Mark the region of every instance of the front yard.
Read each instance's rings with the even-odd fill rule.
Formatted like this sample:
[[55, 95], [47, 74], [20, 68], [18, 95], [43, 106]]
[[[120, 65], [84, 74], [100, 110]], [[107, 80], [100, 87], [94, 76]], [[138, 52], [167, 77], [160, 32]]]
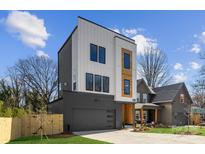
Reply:
[[39, 136], [22, 137], [15, 140], [11, 141], [8, 143], [6, 144], [110, 144], [107, 142], [105, 142], [97, 140], [87, 138], [79, 136], [73, 135], [72, 136], [66, 137], [59, 137], [53, 136], [55, 137], [50, 137], [47, 139], [44, 137], [41, 141], [41, 137]]
[[154, 133], [169, 134], [178, 134], [197, 135], [205, 136], [205, 128], [203, 127], [191, 126], [190, 125], [189, 130], [188, 132], [188, 127], [180, 127], [164, 128], [151, 128], [143, 132], [147, 133], [145, 132], [150, 133]]

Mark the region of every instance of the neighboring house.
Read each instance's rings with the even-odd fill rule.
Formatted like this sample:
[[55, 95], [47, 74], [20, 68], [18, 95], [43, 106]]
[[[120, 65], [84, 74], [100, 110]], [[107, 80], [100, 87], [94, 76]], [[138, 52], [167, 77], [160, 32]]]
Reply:
[[200, 124], [205, 122], [205, 109], [194, 104], [191, 106], [191, 124], [196, 125]]
[[71, 131], [92, 130], [101, 129], [105, 129], [122, 128], [122, 124], [132, 124], [135, 120], [135, 114], [134, 105], [136, 102], [136, 89], [137, 85], [136, 74], [136, 46], [135, 41], [123, 35], [117, 33], [107, 28], [79, 16], [77, 25], [66, 41], [60, 49], [58, 53], [58, 67], [59, 99], [49, 104], [48, 108], [50, 113], [63, 113], [64, 117], [64, 131]]
[[139, 79], [141, 80], [137, 80], [137, 102], [139, 102], [135, 105], [136, 113], [136, 121], [139, 122], [151, 123], [152, 122], [161, 123], [167, 125], [186, 125], [188, 122], [188, 118], [187, 113], [190, 113], [190, 108], [192, 103], [193, 103], [188, 91], [184, 83], [179, 83], [165, 86], [159, 87], [153, 89], [149, 87], [143, 79]]

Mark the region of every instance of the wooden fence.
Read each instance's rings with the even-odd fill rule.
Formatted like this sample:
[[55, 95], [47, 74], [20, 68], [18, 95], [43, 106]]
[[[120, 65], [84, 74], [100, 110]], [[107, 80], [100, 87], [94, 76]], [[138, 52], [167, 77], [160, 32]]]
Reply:
[[19, 137], [26, 136], [38, 135], [42, 134], [49, 135], [55, 134], [59, 134], [63, 132], [63, 115], [61, 114], [51, 114], [37, 115], [31, 114], [33, 115], [27, 115], [22, 118], [10, 118], [0, 117], [0, 143], [5, 143], [11, 140], [15, 139]]

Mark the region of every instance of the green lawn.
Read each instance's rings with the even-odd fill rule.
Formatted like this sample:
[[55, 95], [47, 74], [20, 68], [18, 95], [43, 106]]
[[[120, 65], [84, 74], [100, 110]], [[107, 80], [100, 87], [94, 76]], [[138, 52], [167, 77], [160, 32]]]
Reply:
[[[170, 134], [182, 134], [187, 132], [188, 130], [188, 128], [186, 127], [174, 127], [172, 128], [152, 128], [149, 130], [144, 131], [146, 132], [151, 133], [155, 133]], [[189, 130], [191, 133], [192, 134], [196, 135], [200, 135], [205, 136], [205, 128], [195, 127], [190, 127]]]
[[29, 137], [22, 137], [15, 140], [9, 142], [8, 144], [109, 144], [108, 142], [100, 141], [87, 138], [79, 136], [73, 136], [57, 138], [55, 137], [49, 137], [49, 139], [46, 139], [45, 137], [41, 140], [40, 136], [31, 136]]

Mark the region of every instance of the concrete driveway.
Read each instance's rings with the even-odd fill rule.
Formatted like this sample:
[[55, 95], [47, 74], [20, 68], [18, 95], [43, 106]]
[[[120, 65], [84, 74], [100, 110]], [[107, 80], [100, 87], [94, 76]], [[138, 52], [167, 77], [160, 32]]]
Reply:
[[126, 129], [122, 130], [110, 130], [92, 131], [74, 132], [74, 134], [93, 139], [110, 142], [110, 143], [121, 144], [205, 144], [205, 136], [189, 135], [184, 135], [164, 134], [146, 133], [142, 133], [132, 132], [131, 129]]

